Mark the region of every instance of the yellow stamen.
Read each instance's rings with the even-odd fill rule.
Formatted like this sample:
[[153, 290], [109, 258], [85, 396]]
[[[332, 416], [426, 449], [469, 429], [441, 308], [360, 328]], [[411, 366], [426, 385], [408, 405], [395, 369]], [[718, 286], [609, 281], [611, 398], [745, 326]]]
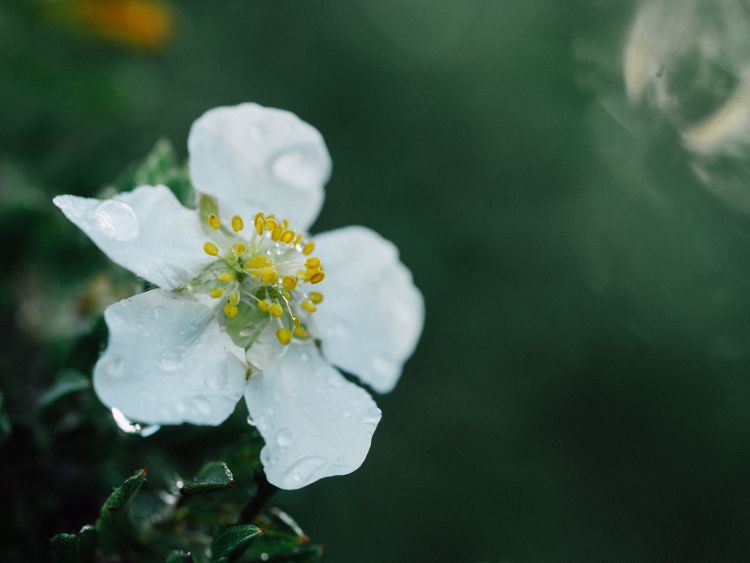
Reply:
[[308, 334], [305, 330], [305, 329], [300, 326], [297, 326], [294, 330], [294, 334], [298, 337], [303, 338], [307, 338]]
[[265, 221], [262, 216], [256, 216], [256, 218], [254, 224], [256, 231], [258, 235], [263, 235], [264, 230], [265, 226]]
[[271, 305], [268, 300], [264, 299], [258, 303], [258, 305], [259, 309], [264, 312], [268, 312], [271, 306]]
[[294, 231], [288, 230], [282, 233], [281, 237], [281, 241], [286, 244], [290, 243], [294, 240], [295, 236], [295, 235]]
[[210, 255], [214, 256], [218, 255], [219, 251], [219, 249], [214, 243], [210, 242], [206, 242], [203, 247], [205, 252]]
[[236, 256], [240, 256], [241, 255], [245, 252], [246, 248], [246, 247], [243, 243], [239, 242], [238, 242], [234, 244], [233, 249], [234, 252]]
[[304, 255], [309, 255], [313, 252], [315, 245], [313, 241], [309, 241], [304, 247], [302, 251]]
[[322, 282], [325, 277], [325, 276], [324, 272], [317, 272], [312, 276], [310, 280], [312, 284], [316, 284]]
[[221, 272], [217, 277], [219, 281], [226, 283], [234, 280], [234, 275], [230, 272]]
[[231, 225], [234, 232], [239, 232], [243, 230], [244, 226], [244, 221], [241, 216], [237, 215], [234, 215], [231, 220]]
[[235, 304], [227, 303], [224, 307], [224, 312], [226, 316], [232, 318], [237, 316], [238, 312], [238, 308]]
[[318, 292], [311, 292], [309, 295], [310, 300], [315, 304], [319, 304], [323, 302], [324, 298], [323, 294]]
[[294, 245], [299, 245], [303, 238], [303, 235], [301, 234], [297, 234], [294, 241]]
[[292, 334], [290, 330], [286, 328], [279, 328], [276, 332], [277, 338], [282, 345], [288, 345], [292, 338]]
[[265, 224], [265, 230], [269, 232], [271, 232], [275, 230], [278, 226], [277, 222], [272, 218], [274, 217], [270, 216], [266, 219]]
[[298, 282], [296, 278], [291, 276], [284, 276], [282, 282], [283, 287], [288, 290], [290, 291], [294, 290]]
[[279, 241], [281, 238], [283, 232], [282, 228], [279, 226], [272, 231], [271, 237], [273, 241]]
[[271, 285], [276, 283], [278, 280], [278, 274], [273, 268], [269, 268], [264, 270], [261, 275], [261, 279], [263, 283]]
[[274, 303], [270, 305], [269, 311], [273, 316], [277, 317], [281, 317], [283, 314], [283, 309], [279, 303]]
[[311, 313], [313, 313], [318, 309], [311, 302], [306, 300], [301, 303], [302, 308]]
[[244, 265], [245, 269], [252, 270], [257, 270], [267, 268], [272, 266], [271, 260], [265, 256], [253, 256], [246, 261]]
[[240, 299], [239, 293], [235, 291], [230, 295], [229, 302], [232, 305], [237, 305]]
[[217, 299], [221, 297], [224, 293], [222, 289], [218, 288], [212, 288], [210, 292], [210, 296], [213, 298]]
[[321, 264], [321, 262], [319, 258], [315, 257], [312, 257], [307, 259], [305, 264], [308, 269], [312, 269], [319, 268]]
[[220, 220], [218, 216], [212, 213], [207, 216], [207, 221], [210, 227], [214, 229], [219, 229], [221, 225], [221, 224]]

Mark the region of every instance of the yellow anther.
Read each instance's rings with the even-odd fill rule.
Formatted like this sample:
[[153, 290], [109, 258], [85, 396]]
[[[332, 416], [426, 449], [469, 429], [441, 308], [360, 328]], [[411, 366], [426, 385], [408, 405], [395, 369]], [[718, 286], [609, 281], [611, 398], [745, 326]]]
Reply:
[[283, 291], [282, 294], [288, 301], [291, 300], [291, 293], [288, 291]]
[[214, 256], [218, 255], [219, 251], [219, 249], [214, 243], [210, 242], [206, 242], [203, 247], [205, 252], [210, 255]]
[[289, 225], [288, 221], [283, 219], [281, 225], [283, 230], [287, 230]]
[[222, 289], [218, 288], [212, 288], [210, 292], [210, 296], [213, 298], [217, 299], [221, 297], [224, 293]]
[[277, 222], [272, 218], [274, 217], [270, 216], [266, 219], [265, 224], [265, 229], [270, 232], [274, 231], [278, 226]]
[[236, 317], [239, 311], [237, 306], [233, 304], [229, 303], [227, 303], [224, 307], [224, 312], [226, 316], [231, 318]]
[[278, 274], [273, 268], [269, 268], [264, 270], [261, 274], [261, 280], [266, 284], [271, 284], [269, 285], [275, 284], [278, 280]]
[[291, 291], [294, 290], [297, 284], [298, 283], [297, 278], [290, 276], [284, 276], [282, 280], [282, 284], [284, 288]]
[[283, 314], [283, 309], [279, 303], [274, 303], [270, 305], [269, 311], [273, 316], [277, 317], [281, 317]]
[[234, 232], [239, 232], [243, 230], [244, 226], [244, 221], [241, 216], [237, 215], [234, 215], [231, 220], [231, 225]]
[[258, 212], [254, 217], [254, 221], [258, 221], [258, 219], [260, 219], [265, 220], [265, 216], [263, 212]]
[[217, 277], [218, 280], [225, 283], [229, 282], [234, 280], [234, 275], [230, 272], [221, 272]]
[[324, 272], [316, 272], [310, 279], [311, 284], [316, 284], [322, 282], [325, 277], [325, 276]]
[[316, 257], [312, 257], [307, 259], [305, 264], [308, 269], [312, 269], [319, 268], [321, 264], [320, 259]]
[[207, 218], [207, 221], [210, 227], [214, 229], [219, 229], [221, 225], [221, 223], [219, 218], [216, 214], [210, 213]]
[[301, 303], [301, 307], [307, 311], [311, 313], [314, 313], [317, 309], [313, 303], [309, 301], [306, 300]]
[[272, 232], [271, 237], [273, 241], [279, 241], [281, 238], [283, 231], [281, 227], [277, 226]]
[[229, 303], [232, 305], [237, 305], [239, 302], [240, 298], [239, 293], [235, 291], [230, 295], [229, 299]]
[[323, 294], [318, 292], [311, 292], [309, 295], [310, 300], [315, 304], [319, 304], [323, 302], [324, 298]]
[[271, 305], [268, 300], [264, 299], [258, 303], [258, 305], [259, 309], [264, 312], [268, 312], [271, 306]]
[[245, 252], [246, 248], [246, 247], [243, 243], [239, 242], [238, 242], [233, 245], [233, 250], [236, 256], [240, 256], [241, 255]]
[[296, 238], [295, 236], [294, 245], [299, 245], [303, 238], [303, 235], [301, 234], [297, 234]]
[[265, 221], [262, 216], [256, 216], [256, 218], [254, 222], [255, 229], [258, 235], [263, 235], [265, 227]]
[[302, 251], [304, 255], [309, 255], [313, 252], [315, 245], [316, 244], [312, 241], [308, 241], [310, 242], [307, 242]]
[[294, 240], [295, 236], [295, 232], [291, 230], [287, 230], [282, 233], [281, 237], [281, 241], [286, 244], [290, 243]]
[[308, 334], [303, 327], [299, 326], [296, 326], [294, 330], [294, 334], [298, 337], [303, 338], [307, 338]]
[[255, 270], [267, 268], [272, 266], [272, 264], [268, 257], [260, 255], [261, 256], [254, 256], [250, 258], [246, 261], [244, 265], [245, 269], [251, 270]]
[[290, 330], [286, 328], [279, 328], [276, 332], [277, 338], [282, 345], [288, 345], [292, 338], [292, 334]]

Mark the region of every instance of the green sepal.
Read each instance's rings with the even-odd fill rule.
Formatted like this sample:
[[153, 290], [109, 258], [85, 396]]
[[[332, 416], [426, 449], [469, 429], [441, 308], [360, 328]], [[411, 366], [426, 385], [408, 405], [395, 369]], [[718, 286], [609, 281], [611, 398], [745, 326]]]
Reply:
[[219, 562], [231, 561], [239, 557], [260, 537], [266, 532], [262, 528], [249, 524], [244, 524], [225, 528], [217, 533], [212, 544], [212, 561]]
[[224, 462], [218, 461], [213, 461], [205, 464], [198, 473], [193, 481], [186, 483], [181, 487], [180, 492], [186, 495], [202, 494], [229, 489], [235, 486], [234, 476], [229, 468]]
[[128, 508], [132, 499], [141, 487], [148, 473], [145, 468], [137, 471], [120, 486], [115, 489], [103, 505], [96, 523], [96, 529], [100, 532], [102, 548], [106, 553], [115, 553], [128, 546], [132, 541], [132, 525], [130, 520]]
[[90, 378], [74, 370], [65, 370], [58, 375], [54, 384], [42, 394], [38, 400], [36, 405], [39, 410], [46, 410], [61, 400], [70, 395], [80, 391], [88, 390], [91, 386], [91, 382]]
[[235, 344], [240, 347], [245, 349], [250, 348], [266, 327], [270, 319], [268, 313], [262, 311], [257, 307], [241, 301], [238, 305], [238, 314], [232, 318], [222, 315], [224, 326]]
[[154, 186], [162, 184], [169, 187], [183, 203], [187, 203], [192, 193], [192, 185], [186, 163], [180, 163], [177, 155], [171, 143], [166, 138], [158, 141], [151, 151], [141, 163], [129, 169], [117, 179], [116, 188], [120, 191], [129, 191], [141, 185], [150, 185]]

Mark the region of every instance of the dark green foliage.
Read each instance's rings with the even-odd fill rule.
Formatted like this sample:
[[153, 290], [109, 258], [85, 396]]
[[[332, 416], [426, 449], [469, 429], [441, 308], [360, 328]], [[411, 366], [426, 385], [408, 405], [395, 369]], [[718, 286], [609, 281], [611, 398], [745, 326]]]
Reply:
[[246, 524], [221, 529], [218, 531], [212, 544], [212, 561], [223, 563], [227, 561], [235, 560], [240, 556], [261, 536], [266, 532], [254, 525]]
[[128, 509], [133, 498], [143, 484], [148, 474], [147, 469], [141, 469], [113, 491], [102, 507], [95, 527], [99, 532], [101, 541], [100, 546], [105, 553], [117, 553], [126, 549], [133, 543], [134, 534]]
[[203, 494], [227, 489], [235, 486], [235, 480], [230, 470], [224, 462], [216, 461], [206, 463], [198, 473], [193, 481], [184, 484], [180, 489], [180, 493], [186, 495]]

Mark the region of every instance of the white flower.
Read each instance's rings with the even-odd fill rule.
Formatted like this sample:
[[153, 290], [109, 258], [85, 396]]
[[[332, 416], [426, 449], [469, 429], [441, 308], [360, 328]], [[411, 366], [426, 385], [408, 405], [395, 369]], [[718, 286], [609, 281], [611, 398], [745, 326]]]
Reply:
[[189, 136], [190, 171], [196, 190], [219, 202], [213, 214], [183, 207], [165, 186], [143, 186], [105, 201], [66, 195], [56, 197], [53, 202], [115, 262], [159, 287], [112, 305], [104, 312], [110, 335], [108, 346], [94, 368], [94, 387], [101, 401], [132, 419], [151, 424], [221, 424], [244, 395], [251, 417], [266, 441], [261, 457], [269, 482], [286, 489], [299, 488], [327, 476], [349, 474], [362, 464], [382, 413], [367, 392], [343, 377], [331, 363], [353, 374], [380, 393], [393, 389], [405, 360], [412, 354], [423, 326], [424, 302], [394, 245], [365, 227], [346, 227], [317, 235], [314, 244], [305, 233], [320, 211], [324, 195], [323, 186], [330, 174], [330, 157], [319, 132], [289, 112], [249, 104], [211, 109], [194, 123]]

